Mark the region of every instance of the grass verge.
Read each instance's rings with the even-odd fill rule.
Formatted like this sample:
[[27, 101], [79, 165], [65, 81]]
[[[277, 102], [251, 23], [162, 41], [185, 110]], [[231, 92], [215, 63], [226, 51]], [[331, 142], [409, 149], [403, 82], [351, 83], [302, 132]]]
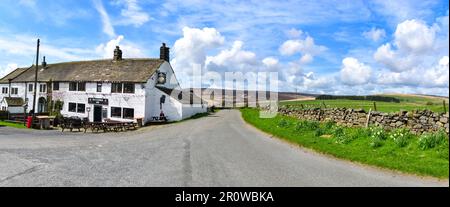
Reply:
[[394, 132], [386, 132], [378, 128], [365, 129], [359, 128], [351, 128], [339, 127], [332, 123], [323, 123], [302, 121], [292, 117], [278, 115], [274, 118], [268, 119], [259, 118], [259, 112], [257, 109], [243, 108], [241, 112], [243, 119], [248, 123], [263, 131], [274, 135], [280, 138], [307, 148], [310, 148], [319, 152], [332, 155], [336, 157], [371, 165], [414, 174], [448, 179], [449, 175], [449, 148], [447, 135], [439, 136], [435, 134], [429, 134], [419, 137], [415, 135], [409, 134], [403, 130], [398, 130]]
[[22, 124], [24, 123], [16, 123], [4, 121], [0, 121], [0, 126], [5, 126], [17, 128], [22, 128], [20, 129], [28, 128]]

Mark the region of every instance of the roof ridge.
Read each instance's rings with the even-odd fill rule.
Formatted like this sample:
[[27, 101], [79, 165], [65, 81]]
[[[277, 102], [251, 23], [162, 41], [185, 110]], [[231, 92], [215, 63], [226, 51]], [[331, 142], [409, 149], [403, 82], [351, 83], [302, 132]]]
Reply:
[[116, 62], [120, 62], [130, 60], [143, 60], [141, 61], [148, 60], [158, 60], [165, 61], [158, 58], [123, 58], [123, 59], [119, 61], [115, 61], [112, 59], [102, 59], [86, 60], [72, 61], [64, 62], [50, 63], [46, 65], [49, 66], [63, 64], [70, 64], [83, 63], [96, 62], [107, 61]]
[[14, 77], [11, 79], [13, 79], [19, 76], [32, 67], [32, 66], [30, 67], [26, 68], [28, 67], [19, 68], [19, 67], [13, 70], [7, 74], [5, 75], [1, 78], [0, 77], [0, 82], [4, 80], [3, 79], [12, 74], [18, 70], [24, 70], [22, 71]]

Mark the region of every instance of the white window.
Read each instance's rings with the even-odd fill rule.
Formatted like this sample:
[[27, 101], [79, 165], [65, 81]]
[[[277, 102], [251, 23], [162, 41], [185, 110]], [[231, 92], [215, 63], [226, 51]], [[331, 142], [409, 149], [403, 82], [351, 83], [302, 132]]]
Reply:
[[18, 93], [18, 88], [11, 88], [11, 94], [13, 95], [17, 95]]
[[46, 92], [46, 86], [48, 85], [44, 84], [40, 84], [40, 87], [39, 92], [43, 92], [42, 93]]
[[8, 88], [6, 87], [2, 87], [2, 94], [8, 94]]

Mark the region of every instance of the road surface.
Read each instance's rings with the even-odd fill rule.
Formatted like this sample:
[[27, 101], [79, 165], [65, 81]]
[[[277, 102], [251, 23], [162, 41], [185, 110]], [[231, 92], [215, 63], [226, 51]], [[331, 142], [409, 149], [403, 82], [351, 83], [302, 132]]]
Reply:
[[224, 110], [210, 116], [162, 126], [148, 127], [132, 132], [97, 134], [87, 133], [51, 131], [34, 131], [0, 127], [0, 186], [448, 186], [448, 180], [443, 181], [406, 175], [364, 166], [318, 154], [289, 144], [262, 133], [247, 124], [241, 119], [239, 111], [233, 110]]

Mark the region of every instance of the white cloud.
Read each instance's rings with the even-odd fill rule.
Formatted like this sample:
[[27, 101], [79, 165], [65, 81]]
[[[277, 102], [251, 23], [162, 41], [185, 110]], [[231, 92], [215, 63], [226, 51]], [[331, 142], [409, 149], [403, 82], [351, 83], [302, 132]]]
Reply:
[[384, 29], [372, 28], [371, 29], [371, 30], [364, 32], [363, 35], [366, 38], [371, 40], [375, 42], [379, 42], [377, 41], [384, 39], [386, 35], [386, 33]]
[[94, 6], [97, 11], [100, 14], [103, 26], [103, 32], [109, 36], [110, 37], [115, 37], [116, 35], [113, 27], [109, 16], [105, 9], [101, 0], [93, 0]]
[[435, 38], [435, 28], [427, 26], [424, 22], [417, 20], [407, 20], [399, 24], [398, 24], [397, 28], [395, 32], [395, 42], [398, 49], [403, 51], [410, 52], [418, 54], [425, 52], [432, 49]]
[[[34, 57], [36, 52], [36, 44], [37, 38], [32, 36], [26, 35], [14, 35], [10, 36], [4, 35], [0, 35], [0, 46], [1, 44], [0, 51], [5, 55], [12, 55], [22, 57], [27, 57], [28, 60], [30, 57]], [[41, 56], [46, 55], [48, 58], [48, 60], [60, 60], [64, 61], [73, 60], [79, 60], [87, 58], [93, 54], [93, 50], [84, 48], [77, 48], [61, 47], [54, 45], [50, 44], [46, 39], [41, 39], [41, 48], [40, 46]]]
[[116, 46], [120, 46], [121, 51], [122, 49], [123, 57], [126, 58], [132, 58], [145, 57], [145, 56], [141, 49], [140, 49], [135, 45], [129, 42], [124, 41], [124, 35], [120, 35], [116, 38], [111, 40], [106, 43], [103, 43], [98, 46], [97, 46], [95, 50], [98, 55], [104, 57], [102, 58], [110, 59], [113, 57], [113, 53], [116, 47]]
[[292, 39], [296, 39], [301, 37], [303, 35], [303, 31], [302, 30], [298, 30], [294, 28], [293, 28], [288, 31], [287, 32], [287, 36]]
[[279, 60], [273, 57], [267, 57], [263, 59], [262, 62], [265, 66], [269, 67], [273, 67], [277, 65], [278, 65], [279, 61]]
[[140, 27], [141, 26], [150, 20], [150, 16], [146, 13], [142, 11], [142, 8], [138, 5], [138, 1], [136, 0], [116, 0], [116, 4], [122, 5], [126, 7], [125, 8], [121, 10], [121, 19], [117, 21], [117, 25], [132, 25], [136, 27]]
[[302, 55], [300, 59], [300, 63], [305, 64], [312, 62], [314, 58], [314, 56], [318, 55], [327, 50], [326, 46], [316, 45], [313, 38], [308, 35], [307, 34], [305, 38], [293, 39], [285, 41], [280, 47], [279, 50], [280, 54], [287, 56], [292, 56], [292, 55], [300, 53]]
[[315, 55], [320, 53], [326, 50], [326, 47], [318, 45], [315, 44], [313, 38], [309, 36], [308, 36], [304, 39], [288, 40], [282, 44], [279, 50], [282, 55], [287, 55], [289, 56], [298, 53]]
[[196, 28], [184, 27], [183, 30], [183, 37], [176, 41], [173, 47], [173, 51], [174, 57], [172, 61], [172, 64], [175, 70], [182, 71], [187, 71], [192, 68], [193, 64], [199, 64], [203, 65], [205, 62], [208, 50], [215, 49], [224, 44], [225, 38], [214, 28], [206, 28], [200, 29]]
[[447, 88], [448, 90], [449, 84], [449, 62], [448, 64], [449, 56], [444, 56], [431, 67], [427, 68], [417, 67], [409, 71], [399, 72], [394, 72], [384, 71], [379, 74], [377, 79], [377, 83], [387, 85], [401, 85], [415, 87], [434, 87]]
[[2, 78], [14, 70], [18, 68], [18, 65], [14, 63], [10, 63], [5, 66], [7, 67], [0, 67], [0, 79]]
[[420, 18], [422, 19], [434, 15], [433, 7], [440, 3], [434, 0], [428, 1], [419, 0], [397, 1], [380, 0], [376, 0], [369, 3], [375, 7], [371, 8], [381, 15], [388, 17], [392, 23], [393, 22], [397, 23], [409, 19], [416, 18]]
[[[434, 26], [427, 26], [424, 22], [417, 20], [406, 20], [398, 25], [394, 34], [394, 39], [393, 43], [386, 43], [378, 48], [374, 55], [374, 59], [385, 66], [392, 71], [397, 72], [412, 70], [413, 68], [424, 64], [429, 66], [430, 59], [437, 55], [441, 55], [444, 48], [440, 45], [444, 42], [448, 43], [448, 34], [447, 36], [447, 40], [437, 40], [436, 31], [440, 30], [439, 26], [435, 24]], [[448, 50], [448, 46], [446, 46]]]
[[367, 84], [369, 81], [371, 77], [372, 71], [371, 67], [360, 62], [356, 59], [352, 57], [348, 57], [343, 59], [342, 63], [342, 67], [340, 73], [340, 78], [343, 83], [349, 85], [356, 85]]
[[307, 54], [303, 55], [300, 59], [300, 63], [305, 64], [309, 63], [313, 61], [313, 56], [310, 54]]
[[206, 60], [206, 68], [211, 69], [216, 69], [214, 70], [221, 69], [229, 71], [234, 70], [232, 71], [241, 70], [248, 71], [251, 67], [251, 66], [256, 64], [256, 57], [255, 53], [248, 51], [242, 50], [243, 42], [241, 41], [235, 41], [233, 44], [231, 49], [227, 49], [223, 50], [215, 56], [208, 56]]

